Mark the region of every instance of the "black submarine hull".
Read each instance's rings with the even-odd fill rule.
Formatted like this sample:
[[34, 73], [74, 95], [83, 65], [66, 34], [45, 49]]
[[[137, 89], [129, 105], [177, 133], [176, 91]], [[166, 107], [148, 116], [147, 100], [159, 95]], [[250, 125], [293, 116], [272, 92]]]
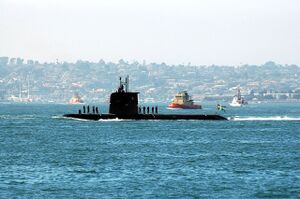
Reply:
[[97, 120], [118, 119], [139, 120], [227, 120], [227, 118], [223, 117], [223, 116], [211, 114], [207, 115], [204, 114], [198, 115], [168, 114], [117, 114], [119, 115], [111, 114], [65, 114], [64, 117], [69, 118], [79, 119], [88, 120]]

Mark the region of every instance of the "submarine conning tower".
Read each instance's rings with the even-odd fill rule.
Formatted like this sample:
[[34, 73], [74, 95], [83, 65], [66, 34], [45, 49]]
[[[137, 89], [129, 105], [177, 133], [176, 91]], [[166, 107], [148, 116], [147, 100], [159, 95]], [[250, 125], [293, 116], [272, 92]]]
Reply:
[[119, 87], [116, 92], [113, 92], [110, 96], [110, 101], [109, 112], [110, 114], [121, 115], [129, 115], [138, 114], [138, 93], [140, 92], [129, 92], [129, 76], [127, 76], [123, 82], [121, 76], [120, 79], [120, 83]]

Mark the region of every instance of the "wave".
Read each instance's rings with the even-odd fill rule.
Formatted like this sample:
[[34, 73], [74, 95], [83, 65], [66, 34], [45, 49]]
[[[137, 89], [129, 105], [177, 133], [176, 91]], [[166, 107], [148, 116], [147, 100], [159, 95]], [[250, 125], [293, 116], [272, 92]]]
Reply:
[[296, 117], [280, 116], [273, 116], [271, 117], [232, 117], [228, 118], [229, 120], [240, 121], [300, 121], [300, 117]]
[[58, 116], [51, 116], [52, 119], [66, 120], [70, 120], [85, 121], [92, 121], [87, 119], [74, 118], [70, 117]]
[[0, 115], [0, 119], [9, 120], [32, 120], [36, 118], [36, 115]]
[[60, 116], [59, 116], [55, 115], [57, 116], [53, 116], [50, 118], [55, 119], [64, 119], [66, 117]]

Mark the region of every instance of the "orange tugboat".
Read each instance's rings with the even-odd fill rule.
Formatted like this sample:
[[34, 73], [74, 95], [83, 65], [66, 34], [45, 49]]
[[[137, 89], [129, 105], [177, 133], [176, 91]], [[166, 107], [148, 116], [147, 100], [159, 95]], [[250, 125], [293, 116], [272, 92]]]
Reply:
[[174, 99], [173, 99], [171, 104], [168, 105], [169, 108], [173, 108], [190, 109], [200, 109], [202, 108], [201, 105], [194, 104], [193, 100], [191, 98], [188, 94], [187, 91], [183, 91], [176, 94]]
[[75, 93], [73, 97], [70, 99], [68, 103], [71, 104], [83, 104], [84, 102], [79, 95], [80, 94]]

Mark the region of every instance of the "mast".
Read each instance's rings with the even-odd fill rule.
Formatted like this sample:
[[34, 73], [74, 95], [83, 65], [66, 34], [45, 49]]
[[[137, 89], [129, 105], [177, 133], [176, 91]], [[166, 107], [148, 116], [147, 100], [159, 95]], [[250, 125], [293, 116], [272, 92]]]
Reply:
[[237, 92], [237, 96], [240, 101], [241, 97], [240, 87], [238, 87]]
[[119, 88], [121, 88], [122, 84], [122, 77], [119, 77]]
[[[120, 83], [119, 88], [118, 90], [121, 91], [129, 92], [129, 76], [127, 75], [124, 82], [123, 80], [122, 82], [122, 78], [120, 76], [119, 79], [119, 85]], [[124, 89], [126, 90], [123, 90]]]
[[125, 79], [125, 92], [128, 92], [129, 90], [129, 75], [127, 75]]

